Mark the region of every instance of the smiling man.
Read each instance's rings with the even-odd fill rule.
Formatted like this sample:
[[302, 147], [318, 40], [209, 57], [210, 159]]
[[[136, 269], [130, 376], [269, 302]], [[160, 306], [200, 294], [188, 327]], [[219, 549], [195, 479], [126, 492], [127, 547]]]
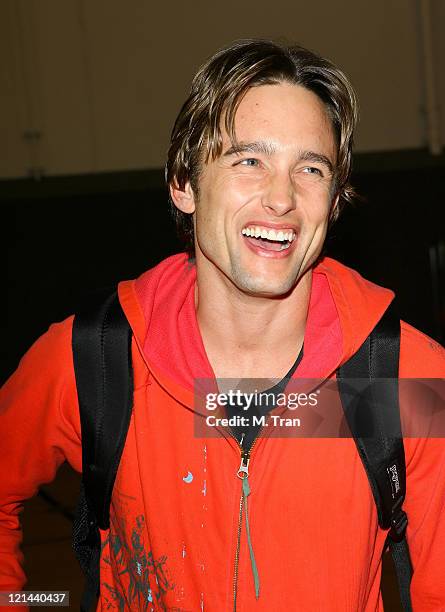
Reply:
[[[302, 344], [311, 288], [311, 268], [320, 254], [326, 234], [330, 215], [334, 214], [339, 198], [334, 171], [337, 155], [336, 135], [324, 104], [314, 93], [300, 85], [278, 80], [274, 83], [249, 88], [238, 104], [233, 127], [234, 143], [226, 130], [222, 130], [222, 154], [202, 166], [197, 189], [188, 181], [180, 187], [172, 180], [171, 195], [175, 204], [183, 213], [194, 215], [196, 269], [198, 273], [197, 294], [197, 316], [207, 353], [217, 378], [256, 377], [283, 378], [295, 360]], [[271, 350], [277, 357], [270, 361]], [[250, 312], [249, 318], [239, 315]]]
[[[359, 350], [392, 302], [394, 294], [363, 279], [357, 272], [321, 255], [328, 227], [354, 193], [349, 183], [352, 139], [357, 113], [354, 91], [343, 73], [330, 62], [301, 47], [288, 47], [261, 39], [236, 42], [215, 54], [200, 69], [173, 128], [166, 173], [174, 216], [188, 251], [169, 258], [137, 279], [119, 284], [119, 301], [131, 327], [134, 388], [132, 416], [111, 499], [110, 526], [100, 531], [100, 587], [98, 609], [210, 611], [320, 610], [346, 612], [383, 610], [380, 588], [382, 557], [388, 543], [388, 529], [381, 528], [367, 475], [352, 437], [297, 435], [301, 413], [272, 414], [293, 384], [306, 380], [336, 383], [338, 372]], [[50, 481], [63, 460], [82, 471], [82, 436], [71, 345], [73, 317], [55, 325], [31, 348], [4, 389], [2, 477], [0, 481], [0, 590], [21, 589], [24, 579], [19, 550], [18, 513], [21, 501], [32, 495], [40, 483]], [[406, 438], [408, 541], [414, 572], [410, 590], [414, 609], [424, 612], [445, 609], [445, 596], [441, 571], [445, 564], [445, 528], [442, 516], [445, 502], [445, 450], [441, 439]], [[399, 372], [402, 378], [439, 378], [444, 375], [444, 352], [438, 345], [402, 321]], [[317, 395], [303, 388], [293, 409], [317, 403]], [[388, 474], [397, 494], [403, 475], [394, 464]], [[202, 380], [208, 381], [207, 409], [200, 404]], [[216, 423], [197, 436], [196, 423]], [[293, 435], [276, 434], [280, 426], [292, 428]]]

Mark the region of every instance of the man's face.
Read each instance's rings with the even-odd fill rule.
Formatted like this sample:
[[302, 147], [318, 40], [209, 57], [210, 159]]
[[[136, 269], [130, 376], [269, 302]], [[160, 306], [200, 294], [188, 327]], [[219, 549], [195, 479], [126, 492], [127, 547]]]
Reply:
[[261, 296], [281, 296], [289, 292], [320, 255], [325, 237], [332, 203], [333, 170], [336, 160], [336, 145], [332, 127], [322, 103], [316, 95], [300, 86], [285, 83], [251, 88], [240, 103], [235, 119], [237, 146], [233, 146], [227, 134], [223, 129], [223, 150], [219, 158], [204, 165], [199, 182], [199, 199], [193, 197], [197, 270], [205, 274], [207, 279], [227, 283], [244, 293]]

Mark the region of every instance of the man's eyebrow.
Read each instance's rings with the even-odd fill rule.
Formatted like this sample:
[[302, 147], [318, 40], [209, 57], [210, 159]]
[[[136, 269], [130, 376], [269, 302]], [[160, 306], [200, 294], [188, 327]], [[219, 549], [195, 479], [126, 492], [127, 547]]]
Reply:
[[300, 151], [298, 158], [301, 161], [305, 161], [322, 164], [326, 166], [331, 174], [335, 173], [334, 172], [334, 168], [333, 164], [330, 159], [326, 156], [322, 154], [308, 150]]
[[245, 153], [255, 153], [264, 154], [270, 156], [276, 151], [276, 147], [273, 145], [264, 141], [256, 141], [252, 142], [243, 142], [233, 143], [231, 147], [226, 151], [224, 152], [223, 156], [228, 156]]
[[[251, 142], [240, 142], [232, 144], [232, 146], [224, 152], [223, 156], [225, 157], [244, 153], [263, 154], [270, 156], [276, 152], [276, 148], [273, 144], [263, 141], [255, 141]], [[334, 167], [332, 162], [326, 155], [309, 150], [304, 150], [299, 152], [297, 157], [298, 161], [305, 161], [323, 164], [325, 166], [326, 166], [332, 175], [334, 171]]]

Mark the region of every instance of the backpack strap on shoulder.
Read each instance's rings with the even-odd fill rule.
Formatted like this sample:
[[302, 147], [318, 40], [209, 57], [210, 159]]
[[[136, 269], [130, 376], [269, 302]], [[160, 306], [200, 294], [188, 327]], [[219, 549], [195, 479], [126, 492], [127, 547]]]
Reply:
[[356, 353], [338, 370], [337, 377], [344, 413], [368, 477], [377, 510], [379, 524], [382, 529], [389, 529], [389, 543], [397, 574], [402, 603], [406, 612], [412, 610], [409, 591], [412, 571], [405, 535], [408, 519], [402, 507], [406, 492], [406, 472], [404, 448], [401, 429], [398, 390], [399, 357], [400, 351], [400, 321], [393, 301], [374, 329]]
[[117, 291], [76, 314], [73, 325], [72, 341], [73, 355], [80, 414], [82, 442], [82, 486], [77, 518], [73, 532], [74, 538], [73, 545], [82, 567], [87, 575], [87, 588], [84, 594], [83, 609], [88, 610], [99, 592], [100, 529], [105, 530], [109, 528], [109, 512], [112, 492], [130, 421], [133, 404], [133, 378], [131, 356], [131, 329], [119, 302]]

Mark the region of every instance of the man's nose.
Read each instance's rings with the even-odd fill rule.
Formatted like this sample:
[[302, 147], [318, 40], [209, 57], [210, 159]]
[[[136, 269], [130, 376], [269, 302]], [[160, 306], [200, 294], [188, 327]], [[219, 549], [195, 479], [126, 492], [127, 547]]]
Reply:
[[264, 192], [262, 204], [265, 209], [278, 216], [282, 216], [296, 208], [296, 190], [292, 180], [288, 173], [283, 171], [270, 177], [268, 184]]

